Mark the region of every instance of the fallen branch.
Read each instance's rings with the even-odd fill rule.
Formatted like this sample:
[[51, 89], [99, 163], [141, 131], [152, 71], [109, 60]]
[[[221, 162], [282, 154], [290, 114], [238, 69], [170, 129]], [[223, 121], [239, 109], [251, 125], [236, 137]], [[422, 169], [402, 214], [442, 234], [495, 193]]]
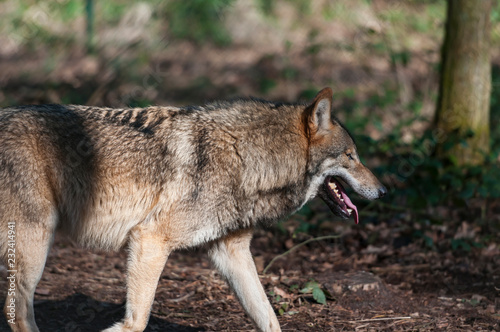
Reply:
[[190, 297], [194, 295], [195, 293], [196, 292], [192, 291], [183, 296], [175, 299], [169, 299], [166, 301], [173, 302], [179, 302], [185, 300]]
[[392, 265], [384, 267], [372, 267], [371, 270], [378, 273], [384, 273], [397, 271], [418, 270], [428, 269], [430, 268], [430, 264], [424, 263], [426, 264], [405, 265], [407, 266], [396, 265]]
[[263, 273], [264, 274], [266, 274], [267, 270], [273, 265], [275, 261], [285, 256], [299, 248], [311, 242], [331, 239], [335, 239], [339, 238], [343, 235], [332, 235], [313, 238], [307, 240], [294, 246], [285, 252], [273, 258], [268, 265], [264, 268]]
[[356, 323], [371, 322], [379, 321], [398, 320], [406, 320], [411, 319], [413, 318], [409, 316], [405, 316], [403, 317], [394, 317], [380, 318], [366, 319], [354, 321], [349, 321], [349, 323]]

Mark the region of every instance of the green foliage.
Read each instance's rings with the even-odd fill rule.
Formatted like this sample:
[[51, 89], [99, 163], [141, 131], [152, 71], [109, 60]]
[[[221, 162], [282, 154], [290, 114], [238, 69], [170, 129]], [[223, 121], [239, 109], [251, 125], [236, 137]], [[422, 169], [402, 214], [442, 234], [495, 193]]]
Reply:
[[404, 66], [407, 66], [408, 64], [411, 60], [411, 53], [407, 50], [405, 50], [401, 52], [395, 52], [390, 54], [391, 60], [391, 61], [394, 65], [396, 63], [400, 63]]
[[493, 5], [491, 11], [490, 15], [490, 19], [492, 23], [493, 24], [500, 23], [500, 6], [496, 5]]
[[[459, 144], [466, 144], [465, 138], [450, 133], [445, 137], [433, 129], [429, 129], [408, 143], [400, 140], [408, 126], [415, 122], [424, 120], [420, 114], [422, 103], [417, 99], [408, 105], [406, 112], [411, 115], [402, 120], [388, 133], [382, 139], [375, 141], [363, 134], [368, 124], [383, 132], [384, 126], [379, 115], [370, 112], [367, 116], [355, 116], [357, 109], [386, 108], [394, 107], [398, 102], [398, 92], [386, 85], [386, 88], [360, 102], [350, 90], [338, 96], [345, 101], [350, 115], [345, 125], [355, 134], [360, 156], [376, 157], [384, 162], [375, 169], [375, 173], [386, 179], [387, 185], [393, 194], [383, 199], [390, 204], [408, 207], [408, 212], [428, 209], [438, 206], [453, 206], [466, 212], [470, 200], [474, 198], [488, 199], [500, 197], [500, 170], [497, 162], [500, 151], [500, 133], [492, 131], [492, 152], [486, 159], [486, 163], [481, 166], [458, 167], [452, 158], [445, 160], [437, 158], [435, 152], [438, 145], [444, 142], [443, 149], [450, 149]], [[500, 91], [494, 90], [492, 94], [491, 110], [492, 116], [492, 128], [500, 126]], [[493, 81], [500, 81], [500, 69], [493, 67]], [[398, 61], [406, 62], [405, 54], [398, 54]], [[428, 246], [433, 245], [426, 239]]]
[[421, 230], [416, 230], [413, 234], [413, 238], [418, 239], [422, 239], [425, 246], [426, 247], [430, 249], [434, 249], [435, 248], [435, 244], [433, 239], [429, 236], [424, 234]]
[[103, 1], [98, 3], [98, 12], [102, 17], [109, 24], [114, 24], [118, 23], [125, 13], [130, 4], [125, 3], [116, 1]]
[[298, 98], [302, 100], [311, 100], [315, 97], [318, 92], [318, 88], [314, 87], [315, 88], [311, 88], [305, 89], [300, 93]]
[[406, 20], [406, 12], [403, 7], [399, 6], [393, 6], [395, 7], [390, 7], [386, 10], [380, 12], [379, 15], [383, 20], [391, 24], [397, 25], [398, 24], [404, 23]]
[[325, 292], [317, 282], [312, 280], [308, 282], [307, 282], [304, 287], [300, 292], [306, 294], [312, 294], [314, 300], [319, 303], [322, 304], [326, 304], [326, 296]]
[[167, 5], [166, 12], [171, 33], [177, 38], [184, 39], [188, 39], [201, 44], [207, 41], [211, 41], [221, 46], [230, 44], [231, 40], [229, 35], [224, 26], [221, 19], [225, 11], [235, 0], [191, 0], [189, 1], [172, 1]]
[[84, 5], [83, 1], [79, 0], [69, 0], [65, 2], [60, 2], [60, 16], [64, 22], [68, 22], [73, 20], [75, 19], [82, 14]]
[[132, 99], [127, 102], [129, 103], [127, 103], [129, 107], [147, 107], [152, 105], [153, 103], [153, 102], [147, 99], [141, 98], [132, 98]]
[[270, 16], [274, 14], [275, 5], [275, 1], [265, 0], [255, 0], [259, 9], [267, 16]]
[[[497, 154], [489, 156], [485, 165], [479, 166], [459, 167], [451, 160], [438, 159], [434, 154], [439, 139], [433, 131], [429, 130], [421, 137], [408, 144], [400, 142], [399, 135], [394, 133], [379, 141], [379, 149], [378, 154], [384, 157], [388, 165], [377, 168], [379, 172], [392, 175], [393, 186], [398, 185], [398, 194], [396, 199], [403, 197], [410, 208], [423, 209], [440, 205], [455, 205], [459, 207], [467, 207], [467, 201], [472, 198], [500, 198], [500, 170], [496, 164]], [[455, 141], [451, 140], [446, 148], [450, 148], [455, 144], [463, 144], [462, 140]]]
[[340, 18], [341, 17], [345, 17], [348, 11], [346, 8], [346, 4], [339, 1], [326, 1], [322, 11], [323, 17], [325, 20], [329, 21]]
[[472, 247], [481, 248], [485, 247], [480, 243], [468, 239], [458, 238], [460, 239], [455, 239], [451, 240], [451, 246], [454, 251], [461, 249], [465, 251], [466, 252], [470, 252], [472, 249]]
[[[276, 0], [254, 0], [257, 4], [258, 8], [267, 16], [272, 16], [275, 14], [275, 10]], [[298, 9], [296, 10], [302, 15], [307, 15], [311, 13], [311, 8], [309, 0], [286, 0]]]
[[273, 89], [277, 86], [277, 84], [276, 80], [264, 77], [263, 76], [260, 80], [259, 85], [259, 91], [263, 94], [267, 94]]
[[299, 13], [307, 15], [311, 13], [311, 2], [308, 0], [286, 0], [291, 3], [297, 8]]
[[285, 67], [282, 72], [282, 75], [281, 75], [284, 79], [291, 80], [296, 78], [299, 76], [299, 72], [297, 69], [290, 65], [290, 66]]
[[282, 303], [278, 311], [279, 315], [281, 316], [285, 314], [287, 312], [289, 308], [289, 304], [285, 302], [286, 303]]

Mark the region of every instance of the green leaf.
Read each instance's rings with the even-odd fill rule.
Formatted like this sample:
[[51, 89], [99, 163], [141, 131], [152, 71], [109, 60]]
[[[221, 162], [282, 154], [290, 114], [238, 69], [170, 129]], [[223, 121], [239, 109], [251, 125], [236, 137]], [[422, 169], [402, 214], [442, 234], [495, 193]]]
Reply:
[[451, 180], [451, 184], [452, 188], [456, 190], [460, 188], [461, 186], [462, 188], [462, 183], [461, 179], [457, 178], [452, 178]]
[[434, 246], [434, 242], [432, 238], [426, 235], [424, 235], [423, 238], [424, 242], [427, 247], [432, 248]]
[[477, 242], [472, 242], [472, 246], [476, 248], [484, 248], [485, 246], [484, 244]]
[[476, 184], [472, 182], [468, 182], [465, 184], [465, 188], [460, 194], [462, 198], [467, 199], [473, 197], [474, 194], [476, 189]]
[[488, 197], [489, 193], [488, 189], [483, 185], [483, 186], [478, 187], [478, 192], [481, 197], [484, 198]]
[[301, 290], [300, 291], [301, 293], [306, 294], [312, 293], [312, 290], [314, 289], [307, 287], [306, 287]]
[[326, 304], [326, 298], [325, 294], [321, 288], [317, 287], [313, 288], [313, 297], [318, 303], [322, 304]]
[[463, 239], [452, 239], [451, 242], [452, 250], [455, 250], [461, 248], [467, 252], [469, 252], [471, 251], [471, 247], [469, 243], [468, 243]]
[[313, 281], [308, 281], [310, 282], [307, 282], [302, 290], [300, 290], [300, 292], [305, 294], [309, 294], [313, 292], [314, 288], [319, 288], [319, 284], [317, 282]]
[[299, 292], [308, 294], [312, 293], [313, 297], [315, 301], [321, 304], [326, 304], [326, 297], [325, 293], [321, 288], [321, 287], [317, 282], [313, 281], [310, 281], [305, 284], [305, 287]]

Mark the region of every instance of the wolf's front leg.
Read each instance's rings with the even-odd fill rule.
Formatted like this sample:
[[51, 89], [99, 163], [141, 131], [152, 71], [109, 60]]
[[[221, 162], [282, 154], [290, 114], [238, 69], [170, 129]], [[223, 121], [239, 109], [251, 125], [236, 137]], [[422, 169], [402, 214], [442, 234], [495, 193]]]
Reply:
[[149, 319], [151, 307], [153, 302], [158, 281], [171, 250], [168, 245], [168, 241], [165, 241], [165, 237], [152, 230], [147, 229], [141, 225], [139, 225], [132, 229], [129, 241], [129, 257], [128, 264], [126, 313], [123, 321], [103, 331], [104, 332], [142, 332], [146, 327]]
[[227, 280], [229, 284], [236, 294], [244, 309], [253, 321], [259, 330], [265, 332], [274, 332], [281, 331], [277, 318], [259, 280], [255, 265], [250, 252], [250, 243], [253, 233], [249, 230], [244, 230], [230, 235], [214, 243], [210, 249], [209, 254], [214, 264], [219, 271]]

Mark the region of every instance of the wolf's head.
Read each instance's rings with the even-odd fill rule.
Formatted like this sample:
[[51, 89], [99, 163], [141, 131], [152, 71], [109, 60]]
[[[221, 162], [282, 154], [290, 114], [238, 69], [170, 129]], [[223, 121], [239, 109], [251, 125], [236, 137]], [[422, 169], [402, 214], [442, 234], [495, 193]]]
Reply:
[[351, 202], [339, 180], [339, 178], [353, 188], [356, 193], [365, 198], [371, 200], [379, 198], [386, 194], [387, 190], [372, 173], [369, 169], [364, 166], [360, 160], [354, 141], [346, 129], [332, 115], [332, 103], [333, 93], [330, 88], [324, 88], [317, 95], [311, 104], [305, 110], [303, 114], [303, 121], [309, 144], [309, 160], [308, 173], [313, 174], [312, 188], [326, 203], [335, 214], [346, 219], [353, 215], [355, 222], [359, 222], [357, 207]]

